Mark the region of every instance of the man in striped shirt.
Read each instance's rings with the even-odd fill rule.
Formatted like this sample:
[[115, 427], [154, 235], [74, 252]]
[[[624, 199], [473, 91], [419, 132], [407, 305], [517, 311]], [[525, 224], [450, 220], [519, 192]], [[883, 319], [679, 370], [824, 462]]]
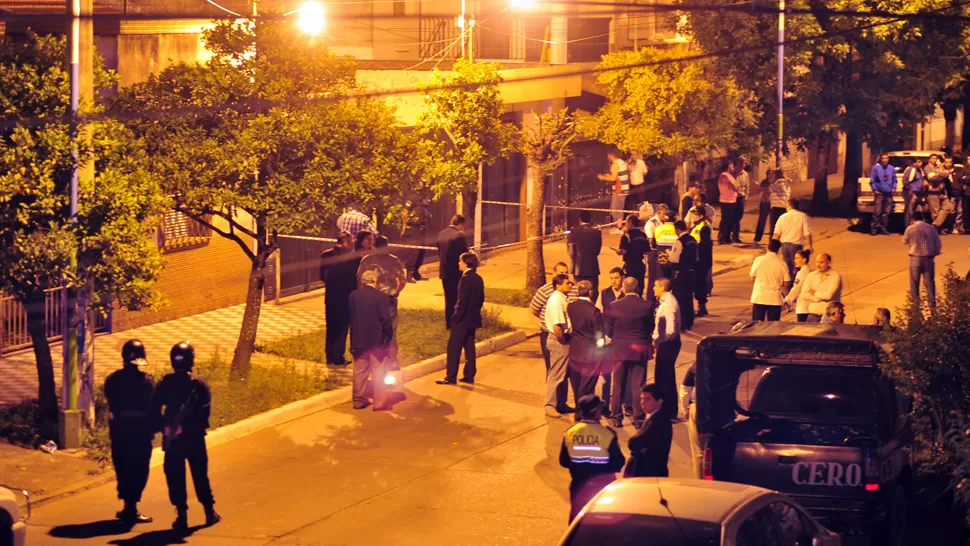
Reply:
[[615, 219], [622, 219], [625, 217], [624, 206], [626, 199], [630, 192], [630, 172], [627, 163], [620, 156], [618, 151], [613, 150], [608, 153], [608, 157], [611, 167], [610, 173], [597, 175], [599, 180], [613, 183], [613, 189], [611, 201], [611, 216]]
[[920, 279], [922, 278], [927, 295], [927, 300], [932, 310], [936, 308], [935, 263], [935, 257], [941, 253], [942, 243], [936, 228], [925, 222], [923, 213], [916, 211], [913, 216], [913, 223], [907, 227], [903, 236], [903, 244], [908, 246], [910, 278], [910, 292], [914, 302], [919, 302], [920, 294]]
[[[539, 318], [540, 328], [540, 344], [547, 374], [550, 368], [550, 353], [547, 345], [550, 332], [547, 328], [545, 315], [547, 302], [554, 291], [553, 283], [549, 282], [542, 286], [535, 294], [530, 304], [530, 309], [533, 315]], [[564, 381], [557, 387], [557, 400], [567, 400], [568, 390], [568, 381]], [[560, 275], [568, 275], [569, 268], [563, 261], [554, 265], [553, 277]], [[567, 295], [567, 304], [578, 300], [578, 289], [575, 285]], [[568, 407], [559, 409], [570, 409]]]

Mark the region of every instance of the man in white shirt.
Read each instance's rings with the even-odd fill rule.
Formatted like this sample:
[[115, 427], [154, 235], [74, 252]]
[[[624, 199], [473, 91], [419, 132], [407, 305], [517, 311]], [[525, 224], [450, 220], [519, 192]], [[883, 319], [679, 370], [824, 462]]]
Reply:
[[737, 187], [737, 197], [735, 207], [735, 214], [734, 221], [731, 233], [731, 241], [737, 243], [741, 242], [739, 237], [741, 221], [743, 217], [746, 204], [746, 199], [749, 188], [750, 181], [748, 173], [745, 169], [746, 163], [744, 158], [739, 157], [735, 161], [735, 167]]
[[831, 256], [823, 252], [816, 257], [816, 270], [809, 273], [801, 290], [800, 298], [804, 298], [809, 301], [808, 316], [808, 322], [819, 322], [826, 313], [826, 309], [831, 302], [840, 302], [842, 289], [841, 277], [831, 266]]
[[779, 321], [785, 294], [791, 278], [788, 266], [778, 254], [781, 248], [781, 243], [776, 239], [771, 239], [768, 244], [767, 253], [753, 260], [749, 275], [754, 281], [750, 302], [753, 304], [752, 315], [752, 321]]
[[560, 389], [560, 384], [566, 382], [569, 359], [569, 321], [567, 309], [567, 295], [572, 288], [573, 284], [568, 275], [560, 274], [551, 279], [554, 290], [545, 305], [544, 318], [546, 328], [550, 333], [547, 343], [547, 347], [550, 354], [550, 364], [546, 380], [547, 386], [545, 410], [547, 417], [559, 417], [566, 411], [559, 411], [565, 409], [567, 400], [558, 398], [564, 394], [565, 389]]
[[630, 191], [625, 200], [624, 210], [637, 210], [640, 204], [643, 200], [643, 193], [645, 176], [648, 172], [648, 168], [645, 163], [640, 152], [634, 151], [630, 153], [630, 159], [628, 165], [630, 176]]
[[789, 199], [787, 212], [780, 216], [775, 226], [775, 231], [772, 238], [781, 242], [781, 254], [789, 268], [790, 279], [794, 277], [794, 256], [796, 251], [803, 249], [812, 250], [813, 246], [811, 229], [808, 215], [800, 211], [801, 205], [799, 199]]
[[659, 385], [664, 392], [662, 409], [660, 411], [660, 417], [675, 419], [678, 413], [676, 380], [675, 373], [676, 361], [681, 349], [680, 327], [681, 323], [681, 312], [677, 301], [671, 291], [671, 283], [669, 279], [663, 278], [656, 281], [653, 288], [656, 297], [659, 303], [655, 315], [655, 326], [653, 334], [653, 340], [655, 359], [655, 383]]
[[611, 169], [609, 173], [596, 175], [599, 180], [612, 183], [611, 194], [611, 216], [615, 221], [620, 221], [624, 220], [626, 215], [625, 208], [626, 198], [630, 192], [630, 175], [629, 168], [626, 162], [620, 158], [619, 152], [613, 150], [608, 153], [608, 160], [610, 161]]

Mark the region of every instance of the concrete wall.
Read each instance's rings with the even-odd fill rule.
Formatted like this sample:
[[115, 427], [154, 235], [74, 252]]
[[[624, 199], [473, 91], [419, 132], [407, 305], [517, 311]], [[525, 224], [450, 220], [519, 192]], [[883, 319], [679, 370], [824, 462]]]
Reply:
[[179, 62], [193, 63], [206, 61], [211, 55], [203, 45], [199, 34], [156, 34], [154, 35], [120, 35], [115, 37], [117, 43], [115, 68], [119, 74], [119, 86], [123, 87], [146, 80], [152, 74], [156, 74], [168, 67]]

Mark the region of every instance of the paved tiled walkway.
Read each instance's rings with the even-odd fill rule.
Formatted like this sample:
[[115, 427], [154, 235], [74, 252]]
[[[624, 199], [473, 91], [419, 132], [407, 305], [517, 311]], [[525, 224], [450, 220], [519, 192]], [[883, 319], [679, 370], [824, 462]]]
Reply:
[[[145, 344], [149, 360], [161, 363], [168, 361], [168, 352], [175, 343], [186, 340], [193, 344], [199, 358], [206, 358], [218, 349], [230, 359], [238, 337], [245, 305], [238, 305], [113, 334], [97, 336], [95, 342], [96, 374], [99, 380], [121, 365], [120, 349], [127, 340], [137, 338]], [[265, 304], [262, 308], [256, 341], [263, 342], [321, 328], [326, 324], [322, 307], [318, 310]], [[0, 359], [0, 405], [9, 405], [37, 395], [37, 375], [33, 350], [25, 350]], [[56, 383], [60, 389], [61, 345], [57, 343], [51, 346], [54, 362]]]

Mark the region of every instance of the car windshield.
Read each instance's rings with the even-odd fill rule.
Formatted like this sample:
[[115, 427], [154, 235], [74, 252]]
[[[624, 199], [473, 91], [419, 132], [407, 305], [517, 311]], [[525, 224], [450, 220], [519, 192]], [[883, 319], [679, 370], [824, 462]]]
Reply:
[[603, 513], [589, 513], [583, 516], [565, 543], [568, 546], [610, 546], [633, 545], [670, 546], [714, 546], [720, 544], [721, 529], [718, 524], [693, 520], [635, 514]]
[[890, 164], [895, 168], [897, 172], [901, 173], [914, 162], [916, 158], [922, 159], [924, 166], [928, 161], [928, 157], [918, 156], [914, 156], [890, 156]]
[[878, 386], [878, 375], [872, 369], [799, 366], [769, 366], [764, 372], [754, 391], [748, 410], [753, 413], [830, 422], [855, 421], [869, 422], [878, 419], [881, 407]]

